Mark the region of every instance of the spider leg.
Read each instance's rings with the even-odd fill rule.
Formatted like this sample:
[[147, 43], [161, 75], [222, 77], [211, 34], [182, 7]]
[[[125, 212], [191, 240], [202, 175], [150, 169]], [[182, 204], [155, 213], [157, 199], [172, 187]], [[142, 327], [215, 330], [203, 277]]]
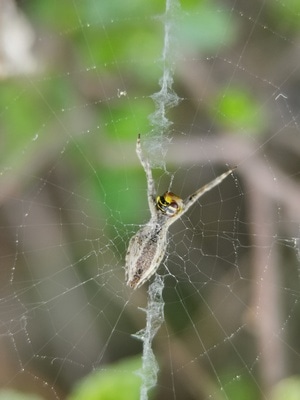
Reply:
[[187, 211], [203, 194], [209, 191], [219, 184], [238, 167], [233, 167], [210, 182], [199, 189], [184, 200], [184, 205], [182, 210], [181, 215]]
[[140, 162], [144, 170], [146, 175], [147, 185], [147, 192], [149, 208], [152, 216], [156, 215], [155, 198], [156, 191], [155, 190], [155, 186], [154, 182], [150, 165], [148, 161], [144, 159], [142, 150], [141, 146], [140, 135], [139, 133], [138, 136], [136, 146], [136, 152]]

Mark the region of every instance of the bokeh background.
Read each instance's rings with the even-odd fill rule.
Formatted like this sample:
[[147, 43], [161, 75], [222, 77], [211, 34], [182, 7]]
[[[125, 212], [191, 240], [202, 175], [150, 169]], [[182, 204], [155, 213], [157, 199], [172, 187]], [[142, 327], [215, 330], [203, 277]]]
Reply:
[[165, 67], [162, 57], [166, 21], [164, 1], [155, 0], [108, 1], [2, 0], [0, 6], [0, 274], [0, 365], [0, 398], [40, 399], [139, 399], [139, 378], [132, 372], [139, 368], [142, 344], [130, 336], [145, 326], [145, 314], [139, 309], [147, 304], [147, 284], [134, 294], [124, 284], [124, 257], [130, 236], [149, 218], [145, 178], [134, 151], [137, 133], [143, 133], [148, 141], [146, 152], [155, 165], [164, 152], [166, 168], [155, 168], [154, 173], [160, 192], [164, 192], [172, 180], [172, 190], [184, 197], [231, 166], [238, 165], [234, 175], [203, 199], [171, 232], [167, 261], [158, 271], [165, 277], [165, 321], [153, 344], [160, 369], [157, 387], [150, 393], [153, 399], [217, 400], [288, 399], [299, 391], [300, 356], [299, 329], [300, 259], [299, 255], [300, 191], [299, 187], [300, 157], [299, 121], [300, 55], [300, 4], [297, 0], [274, 1], [233, 1], [181, 0], [179, 9], [174, 6], [174, 41], [168, 65], [174, 72], [174, 90], [181, 100], [167, 115], [172, 124], [161, 141], [148, 118], [156, 110], [152, 95], [159, 91], [159, 82]]

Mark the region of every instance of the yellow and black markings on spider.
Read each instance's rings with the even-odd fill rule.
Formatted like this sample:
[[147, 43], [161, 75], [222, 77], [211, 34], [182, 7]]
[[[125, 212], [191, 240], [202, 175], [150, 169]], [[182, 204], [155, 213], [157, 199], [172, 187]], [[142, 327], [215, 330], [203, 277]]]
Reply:
[[167, 237], [169, 226], [177, 220], [205, 193], [221, 183], [227, 176], [231, 174], [236, 167], [230, 169], [199, 189], [184, 200], [177, 196], [171, 192], [166, 192], [161, 196], [156, 197], [155, 186], [149, 162], [144, 159], [141, 147], [140, 134], [138, 136], [136, 147], [136, 153], [145, 172], [147, 181], [147, 194], [149, 207], [151, 215], [150, 221], [139, 230], [130, 240], [126, 256], [126, 262], [125, 269], [127, 285], [134, 289], [138, 288], [146, 282], [157, 270], [165, 254], [167, 246]]

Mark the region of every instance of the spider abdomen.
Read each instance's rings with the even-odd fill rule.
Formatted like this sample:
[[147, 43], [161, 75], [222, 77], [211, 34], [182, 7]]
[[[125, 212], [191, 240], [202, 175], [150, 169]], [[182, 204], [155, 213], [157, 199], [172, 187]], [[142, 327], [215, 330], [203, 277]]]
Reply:
[[155, 273], [161, 262], [165, 254], [167, 246], [167, 227], [163, 227], [153, 223], [149, 223], [143, 227], [131, 238], [126, 256], [126, 277], [127, 285], [135, 289], [139, 287]]

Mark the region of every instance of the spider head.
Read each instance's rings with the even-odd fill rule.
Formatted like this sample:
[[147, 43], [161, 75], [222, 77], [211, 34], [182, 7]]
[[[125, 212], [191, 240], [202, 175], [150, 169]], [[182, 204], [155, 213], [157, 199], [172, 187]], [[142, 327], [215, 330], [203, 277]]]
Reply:
[[161, 212], [169, 217], [172, 217], [176, 215], [182, 211], [183, 205], [183, 201], [182, 199], [171, 192], [166, 192], [161, 196], [157, 196], [156, 201], [156, 205], [157, 207]]

